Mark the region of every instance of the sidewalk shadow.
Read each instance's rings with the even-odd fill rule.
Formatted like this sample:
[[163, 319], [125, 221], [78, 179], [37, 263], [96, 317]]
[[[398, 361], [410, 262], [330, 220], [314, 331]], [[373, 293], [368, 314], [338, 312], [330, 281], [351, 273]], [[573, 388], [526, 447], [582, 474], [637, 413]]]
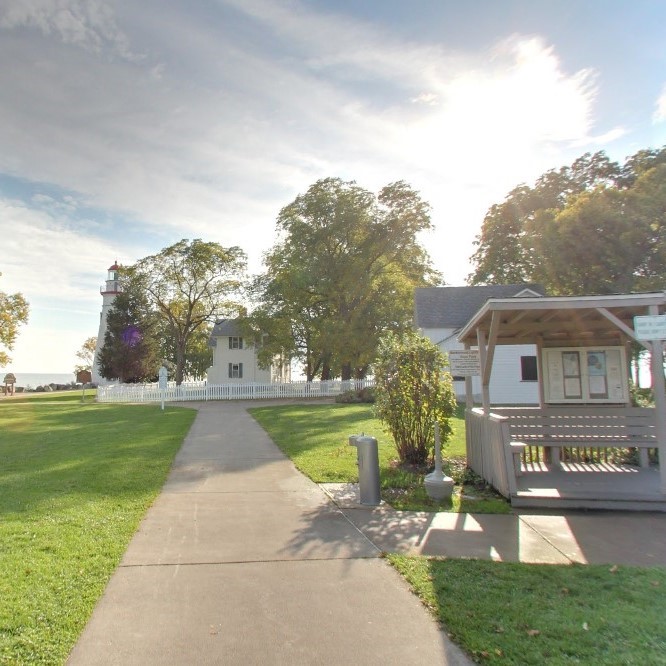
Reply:
[[344, 513], [327, 501], [320, 506], [304, 510], [300, 518], [301, 527], [294, 531], [292, 536], [280, 552], [292, 558], [307, 560], [335, 559], [344, 560], [375, 558], [380, 556], [380, 550], [372, 544], [370, 540], [348, 520]]
[[466, 514], [395, 511], [389, 508], [372, 509], [355, 508], [343, 510], [345, 514], [367, 538], [383, 551], [406, 554], [501, 561], [552, 563], [569, 563], [568, 559], [529, 525], [521, 521], [518, 516], [503, 514]]

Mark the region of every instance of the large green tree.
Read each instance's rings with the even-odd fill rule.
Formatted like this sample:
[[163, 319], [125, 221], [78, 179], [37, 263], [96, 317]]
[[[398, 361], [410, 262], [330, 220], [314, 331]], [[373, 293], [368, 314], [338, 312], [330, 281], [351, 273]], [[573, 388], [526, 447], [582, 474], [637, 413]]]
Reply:
[[214, 242], [205, 242], [199, 239], [191, 240], [184, 239], [154, 255], [144, 258], [128, 269], [128, 278], [135, 288], [145, 294], [150, 307], [161, 319], [175, 354], [175, 380], [177, 384], [182, 383], [186, 368], [188, 345], [195, 340], [198, 333], [217, 318], [239, 312], [239, 300], [245, 275], [246, 257], [239, 247], [225, 248]]
[[111, 380], [115, 379], [127, 383], [133, 383], [156, 380], [161, 361], [161, 356], [157, 333], [160, 325], [159, 320], [151, 310], [145, 294], [139, 290], [132, 289], [126, 280], [124, 290], [115, 297], [114, 302], [107, 315], [107, 323], [104, 344], [99, 353], [98, 364], [101, 376]]
[[379, 338], [384, 332], [404, 330], [412, 324], [414, 287], [437, 284], [440, 276], [431, 268], [429, 258], [417, 236], [431, 227], [428, 204], [403, 181], [385, 186], [376, 196], [355, 183], [328, 177], [316, 182], [307, 191], [281, 210], [277, 220], [278, 242], [264, 257], [266, 271], [253, 283], [257, 305], [245, 325], [256, 334], [266, 334], [261, 353], [265, 363], [276, 353], [289, 354], [301, 361], [308, 380], [320, 379], [364, 377], [375, 355]]
[[[183, 376], [197, 380], [204, 379], [213, 361], [213, 351], [209, 344], [213, 324], [205, 323], [190, 336], [187, 342], [185, 353], [185, 360]], [[162, 321], [158, 334], [158, 338], [163, 362], [168, 369], [169, 377], [175, 378], [176, 366], [176, 341], [170, 335], [168, 322]]]
[[[12, 350], [17, 336], [19, 327], [23, 324], [27, 323], [29, 314], [29, 307], [28, 303], [20, 293], [8, 294], [4, 292], [0, 292], [0, 367], [6, 366], [10, 363], [11, 359], [7, 352]], [[7, 351], [2, 350], [3, 346]]]
[[510, 282], [541, 282], [550, 293], [567, 295], [621, 292], [643, 288], [664, 277], [664, 271], [652, 258], [661, 254], [658, 228], [661, 224], [659, 210], [663, 215], [663, 171], [666, 153], [665, 149], [659, 151], [640, 151], [622, 166], [609, 160], [605, 153], [585, 154], [570, 166], [547, 172], [531, 188], [523, 184], [511, 191], [504, 202], [492, 206], [485, 217], [481, 232], [476, 241], [477, 249], [472, 258], [475, 269], [470, 276], [470, 284], [494, 284]]

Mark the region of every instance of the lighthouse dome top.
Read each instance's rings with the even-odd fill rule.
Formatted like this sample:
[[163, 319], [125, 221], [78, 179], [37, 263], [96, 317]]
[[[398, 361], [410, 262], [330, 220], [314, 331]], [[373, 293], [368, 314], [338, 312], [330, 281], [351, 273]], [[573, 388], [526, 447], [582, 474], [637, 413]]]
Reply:
[[113, 265], [108, 268], [109, 271], [115, 271], [119, 270], [119, 267], [116, 260]]

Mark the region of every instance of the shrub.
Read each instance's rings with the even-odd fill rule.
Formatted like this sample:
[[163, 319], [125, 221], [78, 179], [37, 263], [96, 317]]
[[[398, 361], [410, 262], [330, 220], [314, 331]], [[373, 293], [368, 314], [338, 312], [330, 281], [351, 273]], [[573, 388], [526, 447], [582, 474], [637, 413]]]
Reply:
[[335, 397], [335, 402], [338, 403], [350, 404], [355, 403], [375, 403], [376, 398], [373, 386], [360, 389], [354, 389], [343, 392]]
[[414, 465], [422, 465], [427, 462], [434, 447], [434, 423], [439, 421], [442, 444], [446, 442], [452, 433], [450, 421], [456, 410], [455, 394], [450, 373], [444, 371], [446, 358], [442, 351], [428, 339], [413, 332], [408, 332], [401, 335], [391, 333], [380, 341], [378, 359], [375, 365], [376, 398], [375, 409], [376, 415], [385, 425], [394, 440], [400, 461]]

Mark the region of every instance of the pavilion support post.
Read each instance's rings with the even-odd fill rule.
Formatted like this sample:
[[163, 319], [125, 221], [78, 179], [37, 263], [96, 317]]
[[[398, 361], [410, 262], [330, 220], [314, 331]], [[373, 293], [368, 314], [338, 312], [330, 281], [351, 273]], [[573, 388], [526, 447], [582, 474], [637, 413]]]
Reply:
[[[465, 378], [465, 384], [466, 406], [467, 409], [472, 409], [474, 405], [473, 388], [473, 380], [472, 376], [467, 375]], [[465, 350], [469, 352], [470, 346], [469, 342], [464, 345]]]
[[[651, 366], [652, 384], [655, 402], [656, 420], [656, 433], [658, 444], [658, 450], [661, 484], [661, 492], [666, 494], [666, 385], [664, 375], [664, 361], [663, 352], [664, 348], [662, 340], [655, 340], [651, 342]], [[654, 306], [650, 306], [651, 314], [658, 314], [658, 309]], [[653, 307], [656, 311], [652, 313]]]
[[489, 372], [487, 376], [485, 371], [487, 359], [486, 348], [486, 337], [484, 331], [480, 329], [477, 329], [477, 341], [478, 345], [481, 370], [481, 382], [482, 404], [483, 410], [485, 415], [490, 415], [489, 379]]
[[[636, 367], [632, 366], [633, 357], [632, 356], [632, 342], [629, 338], [624, 341], [625, 354], [627, 361], [627, 372], [629, 385], [630, 387], [633, 383], [637, 389], [640, 386], [639, 381], [639, 373], [638, 364]], [[632, 407], [632, 402], [631, 392], [629, 390], [627, 400], [627, 407]]]
[[652, 342], [651, 367], [653, 390], [655, 402], [656, 420], [656, 432], [658, 444], [658, 449], [661, 483], [661, 491], [666, 494], [666, 388], [664, 379], [663, 356], [663, 342], [659, 340]]
[[545, 404], [544, 373], [543, 368], [543, 350], [544, 346], [543, 335], [539, 334], [536, 338], [537, 368], [538, 389], [539, 397], [539, 403], [540, 409], [545, 409]]

